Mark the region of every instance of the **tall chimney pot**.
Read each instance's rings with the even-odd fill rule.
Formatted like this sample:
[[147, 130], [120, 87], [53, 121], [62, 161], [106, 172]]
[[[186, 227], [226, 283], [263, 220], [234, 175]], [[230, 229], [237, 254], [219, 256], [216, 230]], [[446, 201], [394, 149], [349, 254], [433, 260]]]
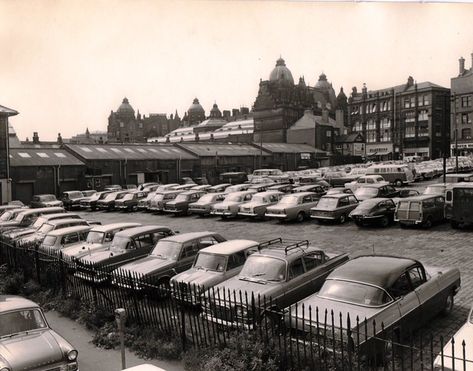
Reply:
[[459, 60], [459, 74], [462, 75], [465, 71], [465, 60], [462, 56]]

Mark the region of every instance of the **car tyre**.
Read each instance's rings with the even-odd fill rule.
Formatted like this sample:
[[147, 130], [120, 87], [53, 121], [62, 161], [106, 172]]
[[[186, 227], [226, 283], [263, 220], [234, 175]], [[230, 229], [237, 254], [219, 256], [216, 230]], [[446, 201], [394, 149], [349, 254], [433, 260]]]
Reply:
[[456, 221], [452, 221], [454, 220], [450, 221], [450, 224], [453, 229], [458, 229], [460, 227], [460, 223], [459, 223]]
[[343, 224], [347, 221], [346, 218], [345, 214], [342, 214], [339, 218], [339, 220], [338, 220], [340, 224]]
[[297, 223], [298, 221], [299, 223], [304, 221], [305, 217], [304, 213], [303, 212], [299, 212], [297, 215], [296, 219]]
[[398, 187], [401, 187], [403, 184], [402, 180], [398, 179], [396, 181], [395, 179], [394, 185]]
[[363, 227], [363, 222], [358, 220], [354, 222], [356, 223], [355, 224], [359, 227]]
[[380, 222], [381, 227], [385, 227], [384, 228], [388, 227], [390, 222], [388, 217], [387, 216], [383, 216], [383, 217]]
[[432, 218], [430, 217], [429, 216], [423, 224], [423, 227], [427, 229], [430, 229], [432, 226]]
[[454, 304], [454, 295], [451, 291], [445, 300], [444, 306], [442, 310], [442, 315], [446, 316], [450, 314], [453, 310]]

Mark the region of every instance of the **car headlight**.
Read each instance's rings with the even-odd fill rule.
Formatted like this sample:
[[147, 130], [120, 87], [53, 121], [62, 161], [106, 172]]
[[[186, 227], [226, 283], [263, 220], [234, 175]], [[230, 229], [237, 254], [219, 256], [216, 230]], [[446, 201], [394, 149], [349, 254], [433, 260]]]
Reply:
[[1, 371], [11, 371], [10, 368], [6, 367], [2, 367], [0, 370]]
[[77, 359], [78, 354], [77, 350], [72, 350], [67, 353], [67, 359], [70, 361], [76, 361]]

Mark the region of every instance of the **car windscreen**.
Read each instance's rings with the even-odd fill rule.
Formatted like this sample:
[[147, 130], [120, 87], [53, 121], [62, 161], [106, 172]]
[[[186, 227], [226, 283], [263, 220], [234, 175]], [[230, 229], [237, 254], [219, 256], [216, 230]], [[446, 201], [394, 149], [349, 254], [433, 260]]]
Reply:
[[379, 306], [387, 303], [392, 300], [386, 292], [380, 288], [362, 283], [347, 281], [332, 280], [326, 280], [318, 294], [318, 296], [329, 299], [342, 301], [365, 306]]
[[378, 190], [377, 188], [365, 187], [361, 187], [355, 191], [355, 195], [357, 198], [362, 197], [373, 197], [377, 196], [378, 192]]
[[423, 194], [428, 195], [435, 195], [440, 194], [438, 195], [443, 195], [445, 191], [445, 187], [443, 186], [428, 186], [423, 193]]
[[175, 193], [171, 193], [169, 194], [165, 194], [163, 198], [158, 198], [158, 200], [172, 200], [176, 198], [177, 194]]
[[116, 200], [124, 199], [124, 197], [128, 194], [126, 193], [120, 193], [122, 194], [118, 194], [115, 199]]
[[280, 282], [286, 279], [286, 263], [279, 259], [271, 257], [259, 255], [251, 255], [245, 263], [242, 270], [239, 275], [239, 279], [247, 280]]
[[190, 196], [191, 195], [180, 194], [176, 196], [175, 201], [177, 202], [188, 201]]
[[54, 230], [54, 225], [47, 223], [45, 223], [39, 228], [38, 233], [45, 234], [46, 234], [51, 231]]
[[178, 242], [166, 240], [160, 240], [152, 250], [151, 255], [161, 259], [168, 260], [176, 260], [178, 259], [182, 244]]
[[268, 200], [264, 197], [266, 196], [260, 195], [254, 195], [251, 200], [252, 202], [261, 203], [268, 203]]
[[87, 236], [86, 242], [91, 244], [98, 243], [102, 243], [105, 233], [104, 232], [96, 231], [90, 231], [88, 235]]
[[225, 269], [227, 257], [225, 256], [207, 253], [200, 252], [197, 257], [193, 267], [197, 269], [201, 269], [220, 272], [223, 272]]
[[20, 222], [24, 219], [23, 218], [28, 214], [23, 213], [19, 213], [15, 218], [15, 221]]
[[32, 228], [37, 229], [43, 225], [47, 220], [43, 217], [40, 217], [33, 223]]
[[47, 202], [51, 201], [55, 201], [56, 199], [57, 198], [53, 195], [44, 195], [39, 197], [39, 201]]
[[121, 251], [126, 249], [128, 245], [131, 241], [129, 237], [119, 236], [115, 236], [112, 241], [110, 248], [111, 251]]
[[134, 196], [134, 194], [125, 194], [124, 198], [123, 196], [122, 199], [123, 201], [132, 200]]
[[70, 199], [74, 199], [83, 197], [83, 196], [82, 192], [78, 191], [79, 192], [71, 192], [69, 193], [69, 197]]
[[201, 203], [212, 202], [216, 196], [215, 194], [206, 194], [201, 197], [200, 197], [198, 201]]
[[7, 221], [11, 219], [12, 217], [13, 219], [14, 214], [13, 212], [7, 211], [0, 216], [0, 221]]
[[42, 243], [43, 245], [48, 246], [54, 246], [57, 239], [57, 237], [55, 236], [46, 236]]
[[117, 195], [116, 193], [110, 193], [106, 195], [104, 199], [106, 201], [111, 201], [116, 200], [114, 199], [118, 196]]
[[322, 197], [319, 201], [316, 206], [316, 209], [323, 210], [332, 210], [336, 208], [338, 203], [338, 198], [332, 197]]
[[293, 205], [298, 203], [298, 201], [299, 197], [297, 196], [292, 195], [289, 195], [282, 197], [279, 203], [283, 205]]
[[0, 337], [10, 336], [30, 331], [47, 328], [46, 322], [41, 312], [37, 309], [30, 309], [26, 310], [19, 310], [0, 314]]

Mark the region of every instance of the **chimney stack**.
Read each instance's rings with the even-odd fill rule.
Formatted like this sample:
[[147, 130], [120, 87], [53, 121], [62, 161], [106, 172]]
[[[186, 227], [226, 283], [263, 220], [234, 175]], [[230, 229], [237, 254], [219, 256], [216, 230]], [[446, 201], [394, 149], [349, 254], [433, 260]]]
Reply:
[[33, 135], [33, 142], [34, 144], [38, 144], [40, 143], [39, 139], [38, 132], [34, 132]]
[[465, 60], [462, 56], [459, 60], [459, 74], [462, 75], [465, 71]]

